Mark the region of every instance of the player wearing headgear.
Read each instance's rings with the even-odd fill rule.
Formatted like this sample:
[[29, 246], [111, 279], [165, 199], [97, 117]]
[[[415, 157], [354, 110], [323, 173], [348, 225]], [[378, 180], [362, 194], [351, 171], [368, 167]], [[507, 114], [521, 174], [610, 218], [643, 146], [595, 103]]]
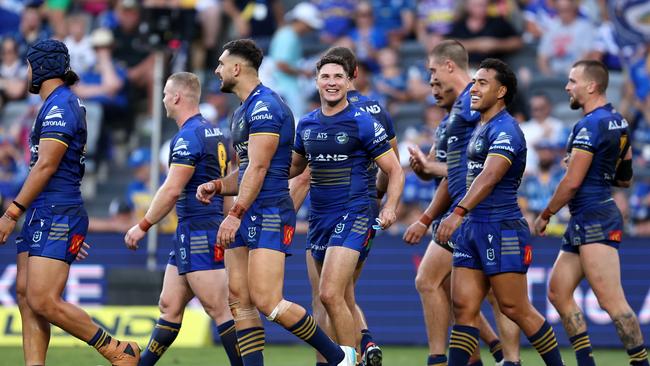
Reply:
[[400, 198], [405, 176], [389, 143], [385, 129], [368, 113], [346, 100], [351, 71], [349, 64], [342, 57], [326, 54], [317, 64], [317, 84], [321, 100], [321, 108], [313, 111], [302, 117], [297, 128], [291, 175], [301, 174], [308, 164], [311, 170], [311, 210], [308, 239], [314, 259], [323, 265], [317, 266], [320, 278], [319, 285], [320, 298], [332, 322], [337, 341], [346, 349], [346, 355], [353, 363], [358, 331], [354, 321], [353, 312], [356, 307], [353, 296], [349, 297], [345, 294], [354, 288], [354, 274], [360, 260], [366, 256], [374, 218], [368, 188], [368, 179], [376, 179], [367, 168], [374, 161], [388, 176], [386, 203], [378, 216], [379, 226], [382, 230], [390, 227], [395, 220], [395, 210]]
[[573, 299], [573, 293], [583, 278], [587, 279], [601, 307], [608, 313], [629, 356], [630, 364], [636, 366], [648, 366], [648, 356], [637, 317], [627, 301], [621, 283], [618, 249], [622, 238], [623, 220], [620, 212], [612, 197], [611, 186], [629, 187], [632, 179], [632, 150], [630, 146], [628, 123], [607, 101], [608, 70], [600, 61], [584, 60], [575, 63], [569, 73], [568, 82], [565, 88], [569, 95], [571, 109], [582, 109], [584, 117], [574, 125], [567, 147], [568, 167], [565, 175], [545, 209], [535, 221], [535, 233], [543, 234], [550, 217], [568, 203], [571, 217], [563, 239], [563, 244], [550, 276], [548, 298], [560, 314], [565, 329], [573, 346], [579, 366], [595, 366], [584, 314]]
[[77, 257], [83, 247], [88, 225], [88, 219], [80, 192], [80, 186], [84, 171], [86, 132], [85, 107], [69, 88], [79, 79], [70, 68], [70, 59], [67, 48], [62, 42], [54, 40], [40, 40], [30, 47], [27, 55], [29, 91], [40, 96], [44, 100], [33, 126], [29, 139], [31, 155], [29, 175], [15, 200], [0, 219], [0, 243], [4, 244], [16, 225], [16, 221], [24, 214], [25, 223], [16, 241], [18, 253], [17, 293], [23, 326], [23, 346], [26, 365], [44, 365], [50, 334], [50, 324], [54, 324], [70, 334], [94, 347], [115, 366], [136, 365], [139, 359], [140, 350], [135, 342], [120, 342], [91, 320], [89, 315], [80, 308], [65, 301], [62, 296], [66, 283], [71, 264]]
[[[351, 81], [347, 96], [349, 103], [369, 113], [379, 122], [386, 132], [386, 138], [398, 157], [397, 142], [393, 122], [386, 110], [379, 102], [361, 94], [354, 86], [358, 71], [357, 61], [353, 52], [348, 47], [331, 47], [325, 54], [341, 57], [348, 64], [348, 68], [351, 73], [348, 75]], [[357, 336], [363, 363], [368, 366], [381, 366], [383, 357], [381, 348], [375, 343], [362, 309], [358, 305], [351, 310], [359, 332]], [[319, 273], [321, 263], [316, 262], [311, 254], [311, 244], [307, 242], [306, 260], [309, 278], [312, 289], [312, 304], [315, 318], [324, 329], [331, 331], [328, 326], [330, 322], [326, 312], [320, 300], [319, 287]], [[371, 217], [377, 217], [379, 213], [379, 198], [385, 194], [387, 182], [387, 177], [374, 162], [369, 165], [368, 193], [370, 198], [371, 212]], [[301, 207], [309, 190], [311, 178], [310, 169], [306, 167], [305, 172], [290, 181], [290, 187], [291, 195], [296, 211]], [[372, 246], [372, 241], [376, 233], [375, 229], [371, 228], [371, 236], [363, 254], [360, 258], [354, 273], [354, 282], [356, 283], [360, 275], [366, 259]], [[355, 303], [354, 299], [348, 299], [354, 296], [354, 291], [347, 291], [346, 296], [349, 303]], [[317, 354], [317, 366], [323, 366], [324, 362], [321, 356]]]
[[242, 103], [234, 113], [231, 121], [233, 143], [239, 157], [239, 171], [224, 178], [202, 184], [197, 190], [197, 199], [208, 204], [215, 194], [228, 195], [238, 195], [235, 203], [221, 224], [217, 236], [218, 245], [226, 248], [225, 255], [230, 290], [233, 297], [231, 307], [235, 320], [240, 352], [245, 366], [262, 366], [265, 337], [258, 310], [265, 314], [268, 320], [278, 323], [293, 334], [309, 344], [324, 356], [331, 365], [338, 365], [345, 357], [345, 353], [321, 329], [309, 313], [301, 306], [283, 298], [283, 287], [285, 259], [292, 241], [295, 225], [295, 212], [289, 195], [288, 182], [294, 134], [294, 120], [290, 109], [275, 92], [260, 83], [258, 72], [263, 57], [262, 52], [252, 40], [242, 39], [229, 42], [225, 46], [215, 73], [222, 81], [221, 91], [237, 94]]
[[220, 129], [211, 127], [199, 112], [201, 85], [196, 75], [186, 72], [179, 72], [170, 76], [165, 85], [163, 103], [169, 118], [174, 118], [180, 131], [171, 139], [169, 157], [170, 169], [165, 181], [159, 189], [143, 219], [126, 233], [125, 240], [128, 248], [136, 250], [138, 241], [143, 238], [150, 227], [161, 220], [176, 206], [178, 222], [174, 244], [165, 272], [159, 306], [161, 313], [146, 349], [142, 354], [139, 366], [150, 366], [155, 364], [162, 355], [171, 345], [180, 331], [185, 306], [193, 297], [197, 297], [210, 317], [215, 321], [225, 350], [232, 366], [243, 364], [238, 354], [234, 323], [228, 305], [227, 275], [224, 268], [223, 248], [216, 246], [216, 234], [223, 217], [223, 196], [216, 196], [208, 206], [198, 201], [195, 194], [197, 187], [206, 181], [226, 176], [228, 161], [224, 136]]
[[525, 168], [526, 148], [524, 136], [515, 119], [505, 109], [515, 96], [517, 84], [516, 77], [507, 64], [497, 59], [486, 59], [480, 65], [470, 89], [472, 110], [480, 112], [480, 122], [472, 133], [467, 149], [467, 191], [449, 216], [441, 222], [437, 231], [437, 241], [447, 242], [462, 223], [461, 234], [463, 238], [455, 243], [453, 255], [452, 286], [452, 300], [455, 323], [452, 329], [449, 346], [449, 366], [465, 366], [470, 356], [478, 345], [478, 321], [482, 302], [491, 286], [502, 313], [517, 323], [548, 366], [559, 366], [563, 365], [553, 329], [529, 301], [526, 273], [532, 258], [532, 250], [529, 244], [530, 231], [517, 202], [517, 191]]

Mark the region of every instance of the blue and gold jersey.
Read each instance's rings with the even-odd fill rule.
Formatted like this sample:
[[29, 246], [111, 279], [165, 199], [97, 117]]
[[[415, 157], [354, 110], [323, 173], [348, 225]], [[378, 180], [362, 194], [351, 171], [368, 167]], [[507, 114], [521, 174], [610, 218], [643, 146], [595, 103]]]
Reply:
[[474, 221], [492, 222], [521, 219], [522, 214], [517, 202], [517, 192], [524, 172], [527, 152], [525, 138], [517, 122], [504, 108], [486, 123], [478, 126], [473, 133], [467, 149], [467, 180], [466, 185], [468, 190], [474, 180], [483, 170], [486, 159], [490, 156], [495, 156], [507, 160], [510, 165], [509, 169], [496, 185], [490, 194], [471, 211], [469, 215]]
[[568, 140], [567, 150], [569, 154], [574, 150], [581, 150], [593, 155], [593, 159], [588, 171], [579, 189], [569, 203], [570, 213], [574, 215], [581, 212], [589, 206], [611, 200], [611, 187], [614, 181], [617, 166], [629, 146], [629, 137], [628, 123], [610, 104], [606, 104], [585, 115], [573, 128]]
[[471, 97], [469, 91], [472, 85], [471, 82], [457, 98], [450, 112], [448, 119], [446, 136], [447, 142], [446, 160], [448, 169], [448, 189], [453, 202], [452, 207], [456, 206], [465, 194], [466, 190], [467, 162], [467, 157], [466, 153], [468, 144], [474, 130], [480, 118], [480, 113], [470, 110]]
[[[434, 149], [435, 157], [435, 161], [445, 163], [447, 162], [447, 127], [450, 114], [447, 114], [440, 122], [435, 131], [435, 144]], [[442, 180], [442, 177], [435, 177], [434, 179], [436, 186], [439, 185]]]
[[223, 217], [223, 196], [215, 195], [210, 204], [206, 205], [196, 200], [196, 192], [199, 185], [212, 180], [224, 177], [227, 172], [228, 159], [224, 136], [220, 129], [211, 126], [201, 115], [198, 114], [189, 118], [181, 127], [179, 131], [172, 139], [170, 145], [169, 164], [190, 167], [194, 169], [194, 173], [183, 190], [176, 204], [176, 212], [180, 222], [189, 218], [204, 217]]
[[[382, 126], [385, 130], [387, 136], [386, 140], [389, 142], [395, 138], [396, 138], [393, 121], [385, 109], [380, 105], [378, 101], [369, 98], [361, 94], [355, 90], [347, 92], [348, 101], [353, 105], [371, 114]], [[377, 199], [376, 179], [369, 179], [368, 191], [371, 198]], [[370, 164], [369, 173], [371, 177], [377, 176], [378, 168], [374, 162]]]
[[87, 132], [85, 107], [77, 96], [66, 86], [62, 85], [55, 89], [44, 102], [35, 120], [29, 139], [31, 156], [30, 165], [30, 170], [38, 159], [40, 141], [51, 140], [65, 145], [67, 149], [56, 171], [52, 176], [43, 190], [32, 204], [32, 207], [39, 207], [45, 205], [74, 205], [83, 203], [80, 191], [80, 185], [85, 169], [84, 163]]
[[311, 171], [311, 208], [314, 213], [343, 213], [351, 209], [367, 210], [370, 200], [368, 189], [368, 180], [376, 178], [367, 170], [370, 164], [391, 150], [386, 129], [368, 113], [350, 104], [344, 110], [333, 116], [324, 116], [319, 108], [304, 116], [298, 123], [294, 150], [308, 160]]
[[231, 122], [233, 145], [239, 157], [239, 183], [249, 163], [248, 148], [249, 137], [255, 135], [269, 135], [278, 136], [279, 144], [273, 156], [261, 189], [257, 197], [259, 199], [283, 196], [288, 196], [288, 181], [295, 127], [293, 115], [287, 104], [274, 92], [260, 83], [234, 113]]

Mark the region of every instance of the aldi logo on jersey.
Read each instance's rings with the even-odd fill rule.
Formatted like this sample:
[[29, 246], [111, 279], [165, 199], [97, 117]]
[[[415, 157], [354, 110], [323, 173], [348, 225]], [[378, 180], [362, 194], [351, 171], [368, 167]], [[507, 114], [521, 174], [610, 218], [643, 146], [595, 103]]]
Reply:
[[374, 124], [375, 137], [381, 136], [381, 135], [385, 133], [385, 131], [382, 125], [375, 121]]
[[63, 114], [64, 110], [55, 105], [56, 106], [53, 106], [44, 118], [46, 120], [56, 118], [62, 119], [63, 117], [62, 112]]
[[269, 112], [270, 103], [269, 103], [262, 101], [258, 101], [255, 105], [251, 114], [251, 116], [264, 112]]

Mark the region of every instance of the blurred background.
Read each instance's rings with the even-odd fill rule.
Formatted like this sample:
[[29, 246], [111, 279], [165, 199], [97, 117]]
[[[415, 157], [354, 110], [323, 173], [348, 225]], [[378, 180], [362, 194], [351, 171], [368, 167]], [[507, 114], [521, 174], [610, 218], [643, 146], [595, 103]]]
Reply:
[[[178, 71], [192, 71], [201, 77], [203, 89], [201, 110], [205, 118], [228, 133], [230, 115], [240, 102], [232, 95], [222, 93], [214, 71], [223, 44], [232, 38], [253, 38], [266, 53], [259, 77], [286, 100], [297, 119], [320, 104], [314, 81], [315, 63], [326, 48], [339, 44], [353, 49], [361, 63], [356, 88], [389, 109], [395, 123], [406, 181], [398, 224], [379, 236], [360, 287], [359, 302], [368, 305], [370, 322], [377, 324], [379, 341], [423, 344], [425, 339], [413, 278], [425, 246], [407, 247], [400, 242], [403, 230], [418, 218], [436, 190], [435, 183], [422, 181], [409, 171], [407, 146], [417, 146], [427, 152], [434, 140], [434, 131], [444, 114], [431, 98], [426, 53], [442, 39], [459, 39], [469, 51], [473, 68], [485, 57], [498, 57], [508, 62], [518, 75], [519, 91], [509, 110], [521, 123], [528, 145], [528, 161], [519, 199], [526, 217], [531, 220], [542, 211], [564, 173], [565, 144], [571, 127], [582, 115], [570, 109], [564, 88], [570, 66], [580, 58], [601, 59], [610, 68], [609, 100], [629, 122], [634, 156], [635, 182], [631, 189], [615, 191], [615, 199], [625, 218], [625, 237], [621, 252], [626, 290], [647, 334], [650, 326], [650, 301], [647, 278], [650, 250], [645, 245], [650, 232], [650, 2], [641, 0], [316, 0], [296, 8], [296, 0], [0, 0], [0, 201], [6, 206], [18, 192], [28, 172], [28, 135], [41, 102], [39, 97], [27, 93], [25, 54], [31, 44], [44, 37], [64, 40], [70, 52], [72, 67], [81, 77], [73, 88], [86, 105], [88, 129], [86, 170], [82, 190], [91, 219], [88, 240], [93, 246], [88, 262], [74, 266], [67, 297], [81, 304], [108, 305], [148, 305], [154, 320], [161, 275], [177, 220], [172, 214], [161, 223], [156, 271], [145, 271], [146, 252], [130, 253], [123, 248], [123, 233], [143, 216], [152, 198], [149, 188], [151, 166], [160, 165], [160, 182], [165, 178], [169, 140], [178, 129], [172, 120], [162, 120], [162, 146], [151, 149], [154, 101], [163, 95], [153, 95], [154, 80]], [[537, 307], [553, 314], [544, 297], [545, 278], [558, 250], [569, 212], [554, 215], [548, 238], [540, 239], [530, 277], [531, 293]], [[0, 248], [0, 310], [0, 344], [20, 337], [6, 330], [13, 307], [13, 245]], [[288, 259], [287, 288], [290, 297], [305, 305], [310, 301], [303, 263], [304, 235], [295, 235], [293, 257]], [[617, 345], [609, 319], [599, 312], [594, 296], [585, 286], [580, 303], [592, 308], [591, 325], [603, 327], [602, 338], [593, 337], [594, 345]], [[390, 298], [395, 292], [403, 295], [404, 318], [383, 317], [395, 305]], [[153, 75], [155, 54], [163, 58], [163, 75]], [[410, 330], [394, 334], [391, 327], [412, 323]], [[304, 234], [308, 208], [299, 212]], [[270, 340], [288, 341], [278, 332]]]

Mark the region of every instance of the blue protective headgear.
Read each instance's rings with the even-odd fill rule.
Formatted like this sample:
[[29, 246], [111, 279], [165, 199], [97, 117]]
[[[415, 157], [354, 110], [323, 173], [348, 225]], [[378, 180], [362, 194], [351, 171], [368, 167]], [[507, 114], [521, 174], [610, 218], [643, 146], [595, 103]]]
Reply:
[[42, 83], [47, 80], [57, 78], [63, 78], [66, 73], [70, 70], [70, 57], [66, 45], [59, 41], [51, 39], [41, 40], [30, 47], [27, 54], [27, 58], [32, 70], [32, 79], [29, 87], [29, 91], [34, 94], [38, 94], [40, 90]]

